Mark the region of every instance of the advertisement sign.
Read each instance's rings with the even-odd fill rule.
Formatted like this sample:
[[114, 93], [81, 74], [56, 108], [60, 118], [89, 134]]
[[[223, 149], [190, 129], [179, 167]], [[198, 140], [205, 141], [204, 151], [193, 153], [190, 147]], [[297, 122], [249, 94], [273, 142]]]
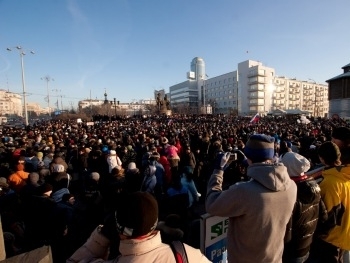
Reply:
[[211, 261], [215, 263], [223, 263], [227, 262], [227, 237], [228, 225], [229, 219], [225, 217], [212, 216], [208, 214], [201, 215], [201, 250], [204, 255]]

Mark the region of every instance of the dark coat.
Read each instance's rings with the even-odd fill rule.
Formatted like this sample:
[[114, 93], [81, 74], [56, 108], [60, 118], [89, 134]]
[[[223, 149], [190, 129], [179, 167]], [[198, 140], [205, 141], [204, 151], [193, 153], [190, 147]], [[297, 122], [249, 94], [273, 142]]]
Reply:
[[297, 200], [295, 204], [292, 217], [287, 227], [286, 236], [285, 241], [286, 241], [283, 255], [283, 259], [300, 257], [304, 256], [309, 252], [312, 241], [319, 219], [323, 220], [324, 215], [327, 213], [321, 197], [321, 190], [316, 181], [312, 178], [306, 178], [308, 179], [297, 182]]

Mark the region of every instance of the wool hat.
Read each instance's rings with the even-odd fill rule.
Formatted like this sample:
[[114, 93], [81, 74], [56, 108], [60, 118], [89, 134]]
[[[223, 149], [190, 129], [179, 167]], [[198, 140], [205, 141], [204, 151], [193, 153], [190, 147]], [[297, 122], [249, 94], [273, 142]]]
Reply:
[[114, 150], [110, 150], [109, 154], [112, 155], [116, 155], [116, 151]]
[[120, 203], [116, 213], [117, 228], [120, 234], [130, 237], [134, 238], [143, 236], [151, 232], [156, 228], [158, 220], [158, 205], [156, 200], [150, 193], [144, 192], [135, 192], [126, 196], [124, 201]]
[[287, 152], [282, 156], [281, 161], [287, 169], [288, 173], [290, 177], [296, 177], [301, 176], [310, 169], [311, 165], [310, 166], [310, 161], [303, 156], [297, 153], [293, 152]]
[[337, 139], [343, 141], [349, 142], [350, 140], [350, 129], [346, 127], [342, 126], [343, 127], [338, 127], [333, 130], [332, 134], [332, 138]]
[[272, 160], [274, 155], [274, 144], [275, 140], [274, 137], [262, 134], [255, 134], [250, 137], [246, 144], [244, 148], [244, 153], [248, 159], [250, 159], [253, 163], [258, 162], [262, 162], [268, 160]]
[[9, 186], [8, 182], [7, 184], [7, 179], [4, 177], [0, 177], [0, 187], [8, 188]]
[[126, 147], [128, 151], [131, 151], [133, 149], [132, 145], [129, 145]]

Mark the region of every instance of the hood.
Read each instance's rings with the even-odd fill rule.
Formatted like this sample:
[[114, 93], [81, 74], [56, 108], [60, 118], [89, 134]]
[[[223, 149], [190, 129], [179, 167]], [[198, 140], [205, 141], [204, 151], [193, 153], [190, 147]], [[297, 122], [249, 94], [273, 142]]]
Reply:
[[345, 181], [349, 181], [350, 179], [350, 165], [346, 165], [344, 166], [339, 166], [328, 169], [325, 169], [322, 173], [322, 174], [324, 177], [329, 176], [333, 176], [337, 177], [341, 180]]
[[247, 175], [269, 189], [276, 192], [281, 191], [285, 191], [288, 187], [290, 183], [294, 183], [290, 178], [287, 172], [287, 168], [281, 163], [275, 164], [271, 164], [255, 163], [247, 167]]

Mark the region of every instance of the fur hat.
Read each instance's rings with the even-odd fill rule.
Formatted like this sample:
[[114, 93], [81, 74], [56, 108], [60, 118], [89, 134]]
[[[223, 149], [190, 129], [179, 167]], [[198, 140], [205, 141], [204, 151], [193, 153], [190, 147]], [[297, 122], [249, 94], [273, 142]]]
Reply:
[[274, 137], [262, 134], [255, 134], [250, 137], [246, 144], [244, 149], [244, 153], [248, 159], [250, 159], [253, 163], [258, 162], [262, 162], [266, 160], [272, 160], [274, 156], [274, 141], [275, 141]]
[[120, 202], [120, 206], [117, 210], [116, 214], [117, 226], [119, 233], [132, 238], [139, 237], [147, 234], [151, 232], [156, 228], [158, 220], [158, 205], [156, 200], [150, 193], [144, 192], [137, 192], [127, 195], [124, 202]]
[[281, 161], [287, 168], [288, 173], [290, 177], [296, 177], [301, 176], [310, 169], [311, 166], [309, 160], [307, 159], [303, 156], [297, 153], [293, 152], [286, 152], [281, 159]]

